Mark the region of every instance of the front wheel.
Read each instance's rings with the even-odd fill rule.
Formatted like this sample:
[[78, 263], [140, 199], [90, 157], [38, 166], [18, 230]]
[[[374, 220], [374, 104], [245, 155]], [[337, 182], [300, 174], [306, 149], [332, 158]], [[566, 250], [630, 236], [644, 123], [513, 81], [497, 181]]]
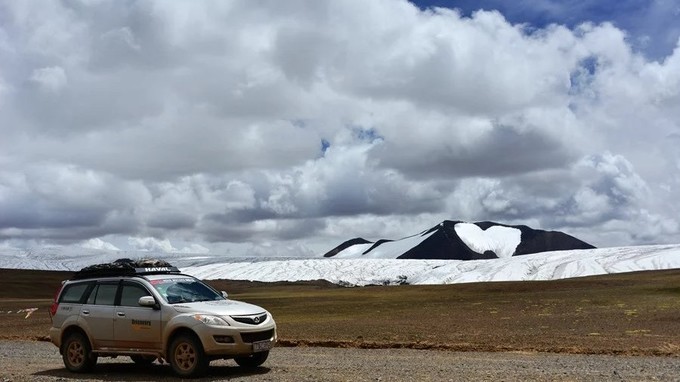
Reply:
[[83, 334], [76, 332], [74, 332], [66, 338], [63, 344], [62, 358], [66, 368], [70, 371], [80, 373], [92, 370], [97, 360], [97, 355], [92, 354], [89, 342]]
[[169, 360], [173, 370], [176, 374], [182, 377], [190, 377], [188, 378], [198, 377], [206, 373], [209, 363], [208, 359], [205, 355], [200, 341], [193, 336], [186, 334], [182, 334], [175, 338], [170, 345], [169, 354]]
[[269, 353], [269, 351], [254, 353], [248, 356], [234, 358], [235, 362], [240, 366], [244, 368], [254, 368], [259, 366], [263, 364], [267, 360]]

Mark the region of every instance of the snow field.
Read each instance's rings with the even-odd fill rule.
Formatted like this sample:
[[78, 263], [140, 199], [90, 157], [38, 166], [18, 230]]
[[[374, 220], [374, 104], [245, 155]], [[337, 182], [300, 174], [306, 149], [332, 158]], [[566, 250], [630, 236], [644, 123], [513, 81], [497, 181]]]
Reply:
[[80, 253], [67, 253], [54, 249], [23, 251], [3, 250], [0, 254], [0, 268], [76, 271], [85, 266], [112, 261], [119, 258], [157, 258], [165, 260], [177, 266], [184, 272], [203, 279], [225, 279], [259, 281], [263, 282], [325, 280], [344, 285], [396, 284], [404, 282], [411, 284], [442, 284], [497, 281], [549, 280], [612, 273], [680, 268], [680, 244], [546, 252], [542, 253], [485, 260], [462, 261], [458, 260], [413, 260], [361, 258], [357, 259], [328, 258], [288, 259], [234, 258], [219, 256], [108, 251], [87, 249]]

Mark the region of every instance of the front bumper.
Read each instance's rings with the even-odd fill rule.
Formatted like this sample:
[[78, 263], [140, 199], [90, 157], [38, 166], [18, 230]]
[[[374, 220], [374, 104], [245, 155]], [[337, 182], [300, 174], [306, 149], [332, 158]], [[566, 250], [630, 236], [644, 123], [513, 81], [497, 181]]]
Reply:
[[269, 324], [260, 325], [256, 327], [248, 328], [229, 326], [216, 326], [200, 325], [193, 328], [200, 339], [204, 349], [205, 354], [212, 357], [228, 357], [249, 355], [259, 351], [265, 351], [274, 346], [277, 339], [276, 325], [273, 322]]

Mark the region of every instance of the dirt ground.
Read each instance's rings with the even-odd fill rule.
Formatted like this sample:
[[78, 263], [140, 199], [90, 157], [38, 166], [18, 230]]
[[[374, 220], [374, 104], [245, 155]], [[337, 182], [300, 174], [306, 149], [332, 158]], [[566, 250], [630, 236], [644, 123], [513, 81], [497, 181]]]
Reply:
[[[238, 281], [210, 281], [217, 289], [229, 291], [231, 298], [255, 303], [268, 309], [278, 322], [280, 346], [310, 347], [315, 346], [361, 348], [405, 348], [468, 351], [521, 351], [563, 353], [680, 356], [680, 270], [641, 272], [556, 281], [484, 283], [431, 286], [380, 286], [357, 288], [341, 288], [324, 282], [263, 284]], [[36, 271], [0, 270], [0, 339], [46, 340], [50, 322], [48, 311], [51, 300], [61, 281], [72, 273]]]
[[[676, 357], [564, 354], [515, 352], [463, 352], [405, 349], [375, 349], [304, 347], [286, 348], [280, 347], [273, 350], [263, 366], [251, 370], [239, 368], [233, 360], [219, 360], [211, 362], [207, 376], [196, 381], [265, 382], [366, 382], [477, 381], [510, 382], [537, 381], [592, 382], [677, 381], [680, 374], [680, 358]], [[56, 348], [45, 342], [0, 340], [0, 382], [23, 381], [43, 382], [88, 381], [184, 381], [174, 375], [168, 364], [136, 365], [127, 357], [108, 358], [100, 357], [92, 373], [75, 374], [66, 370]]]

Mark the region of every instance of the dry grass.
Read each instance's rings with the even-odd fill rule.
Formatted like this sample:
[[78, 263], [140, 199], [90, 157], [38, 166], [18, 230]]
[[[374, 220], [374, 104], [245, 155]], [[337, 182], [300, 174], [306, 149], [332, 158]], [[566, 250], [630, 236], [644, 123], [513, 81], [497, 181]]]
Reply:
[[[232, 298], [258, 304], [270, 310], [277, 320], [281, 344], [285, 346], [330, 346], [376, 348], [402, 347], [473, 351], [528, 351], [619, 354], [680, 355], [680, 270], [641, 272], [556, 281], [483, 283], [433, 286], [381, 286], [357, 288], [340, 288], [323, 282], [266, 284], [234, 281], [210, 281], [218, 289], [227, 290]], [[21, 313], [5, 314], [0, 319], [10, 329], [0, 333], [0, 338], [16, 337], [31, 338], [45, 337], [49, 324], [47, 306], [60, 280], [69, 277], [68, 273], [0, 270], [0, 312], [35, 307], [40, 308], [27, 319]]]

